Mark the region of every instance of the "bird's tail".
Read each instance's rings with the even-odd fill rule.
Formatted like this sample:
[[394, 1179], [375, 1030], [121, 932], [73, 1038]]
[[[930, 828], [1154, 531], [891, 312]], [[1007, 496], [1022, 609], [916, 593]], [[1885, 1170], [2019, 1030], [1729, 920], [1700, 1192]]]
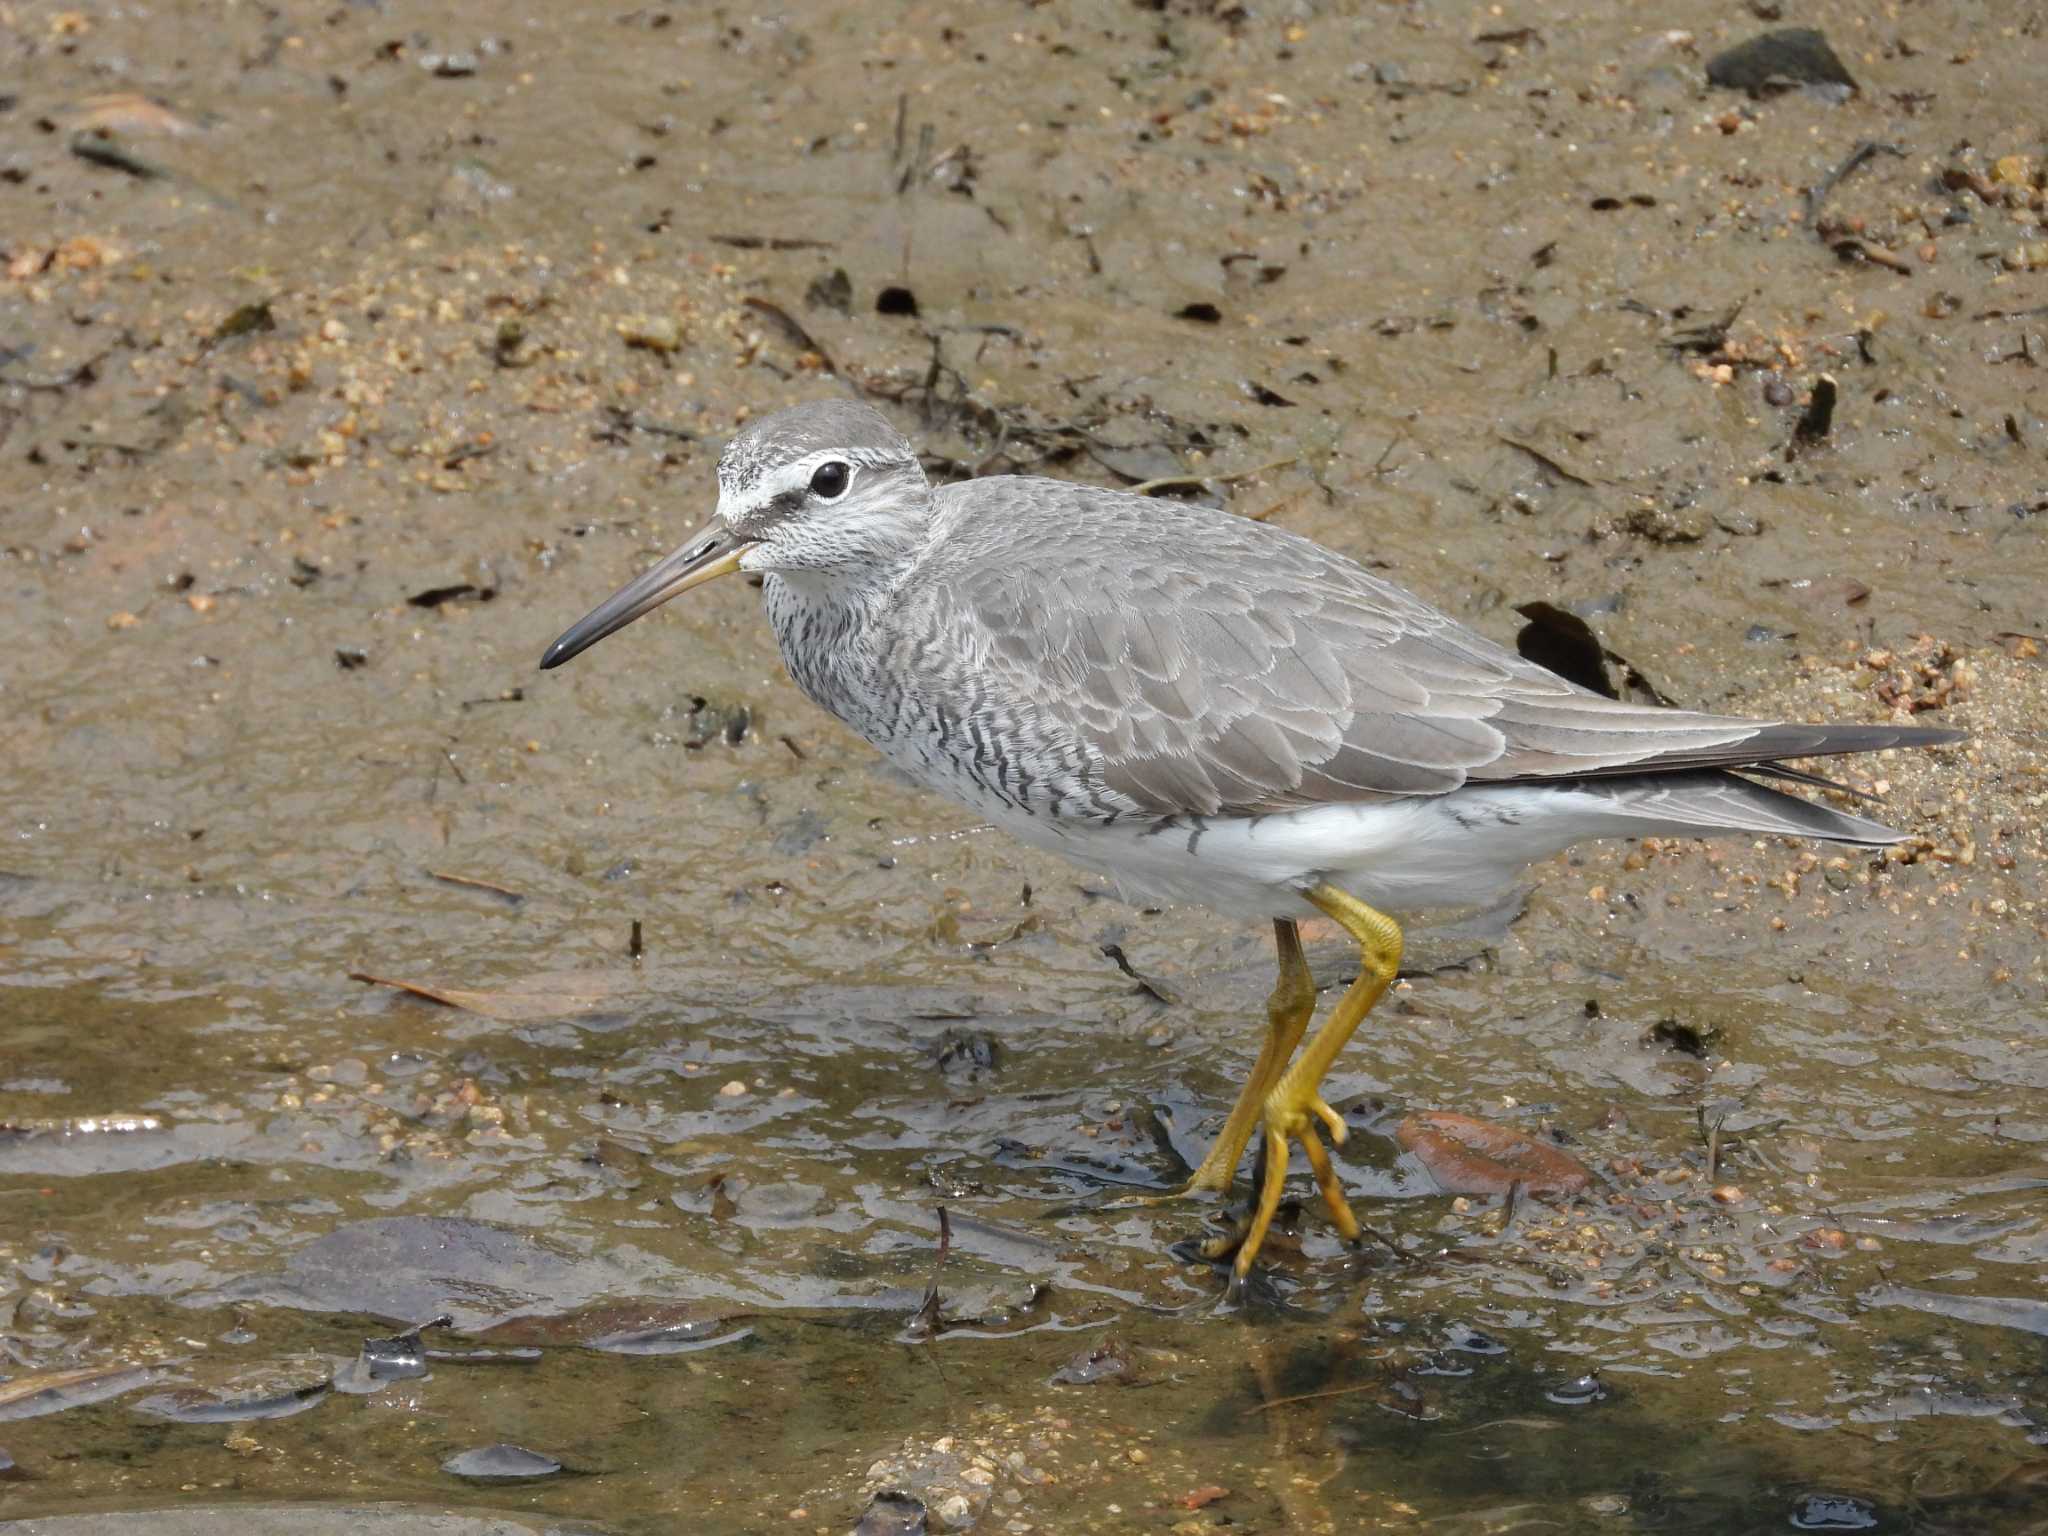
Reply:
[[1578, 792], [1607, 799], [1609, 813], [1642, 823], [1642, 835], [1695, 835], [1736, 832], [1803, 837], [1871, 848], [1901, 842], [1906, 835], [1873, 820], [1843, 812], [1732, 773], [1711, 771], [1582, 781]]

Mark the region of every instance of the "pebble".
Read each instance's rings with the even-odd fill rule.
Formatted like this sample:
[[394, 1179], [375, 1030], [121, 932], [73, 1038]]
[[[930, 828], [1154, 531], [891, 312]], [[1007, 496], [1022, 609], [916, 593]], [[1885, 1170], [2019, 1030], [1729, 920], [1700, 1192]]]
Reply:
[[747, 1084], [741, 1080], [735, 1079], [727, 1082], [718, 1090], [719, 1096], [723, 1098], [737, 1098], [747, 1095], [750, 1091]]
[[681, 323], [673, 317], [657, 316], [653, 317], [634, 317], [619, 322], [618, 331], [626, 345], [664, 354], [675, 352], [684, 345], [685, 335]]
[[2019, 153], [2002, 157], [1994, 164], [1991, 174], [1992, 182], [2025, 187], [2030, 186], [2034, 178], [2034, 167], [2031, 157]]

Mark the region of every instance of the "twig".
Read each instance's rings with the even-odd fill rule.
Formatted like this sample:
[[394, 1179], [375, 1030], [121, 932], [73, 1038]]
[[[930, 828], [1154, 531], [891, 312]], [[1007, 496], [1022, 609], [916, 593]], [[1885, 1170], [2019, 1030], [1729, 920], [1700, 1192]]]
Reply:
[[1707, 1123], [1705, 1106], [1700, 1106], [1696, 1112], [1698, 1125], [1706, 1145], [1707, 1165], [1706, 1169], [1708, 1180], [1718, 1177], [1721, 1152], [1722, 1128], [1727, 1116], [1727, 1110], [1717, 1116], [1711, 1125]]
[[936, 1335], [940, 1328], [941, 1295], [939, 1287], [940, 1276], [950, 1251], [950, 1222], [946, 1208], [941, 1206], [937, 1208], [939, 1239], [931, 1279], [920, 1305], [910, 1322], [909, 1329], [913, 1336], [928, 1338]]
[[1245, 514], [1248, 520], [1256, 522], [1266, 521], [1279, 512], [1292, 507], [1304, 498], [1307, 492], [1297, 492], [1283, 497], [1261, 510]]
[[1527, 455], [1552, 473], [1571, 483], [1584, 487], [1592, 487], [1594, 482], [1573, 472], [1547, 454], [1533, 446], [1503, 434], [1496, 434], [1500, 442]]
[[1807, 224], [1818, 232], [1818, 217], [1824, 203], [1838, 185], [1880, 152], [1903, 158], [1907, 152], [1900, 146], [1889, 142], [1866, 140], [1855, 146], [1849, 155], [1808, 192], [1805, 213]]
[[523, 893], [484, 879], [429, 869], [425, 872], [435, 880], [457, 886], [480, 890], [503, 898], [515, 904], [522, 902], [525, 898]]
[[1374, 1381], [1342, 1387], [1321, 1390], [1271, 1399], [1252, 1406], [1247, 1411], [1253, 1415], [1273, 1409], [1308, 1402], [1382, 1390], [1385, 1383]]
[[1834, 241], [1831, 248], [1838, 257], [1845, 261], [1863, 261], [1902, 274], [1910, 275], [1914, 270], [1911, 264], [1895, 253], [1872, 242], [1851, 236]]
[[741, 301], [779, 330], [787, 341], [803, 352], [816, 355], [823, 371], [838, 377], [840, 373], [827, 348], [778, 303], [750, 294]]
[[1157, 477], [1137, 483], [1127, 488], [1131, 494], [1148, 495], [1160, 489], [1207, 486], [1225, 484], [1253, 477], [1278, 468], [1287, 467], [1295, 463], [1297, 458], [1290, 457], [1225, 474], [1191, 474]]

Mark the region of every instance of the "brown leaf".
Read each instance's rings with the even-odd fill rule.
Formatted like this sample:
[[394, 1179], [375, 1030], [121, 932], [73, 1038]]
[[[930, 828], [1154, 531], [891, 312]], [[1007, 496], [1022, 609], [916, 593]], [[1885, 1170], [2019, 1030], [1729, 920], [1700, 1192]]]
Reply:
[[1508, 1128], [1450, 1112], [1426, 1112], [1407, 1116], [1395, 1129], [1396, 1142], [1415, 1155], [1445, 1192], [1456, 1194], [1499, 1195], [1518, 1184], [1527, 1194], [1576, 1193], [1590, 1183], [1591, 1173], [1581, 1162], [1560, 1148]]
[[85, 97], [70, 105], [59, 114], [70, 128], [80, 131], [97, 131], [134, 137], [151, 136], [186, 136], [198, 132], [198, 126], [162, 102], [131, 92], [118, 92]]
[[584, 1012], [604, 1001], [610, 995], [610, 982], [593, 971], [534, 975], [503, 989], [487, 990], [456, 988], [387, 977], [361, 971], [351, 971], [349, 979], [395, 988], [431, 1001], [504, 1022], [531, 1022]]

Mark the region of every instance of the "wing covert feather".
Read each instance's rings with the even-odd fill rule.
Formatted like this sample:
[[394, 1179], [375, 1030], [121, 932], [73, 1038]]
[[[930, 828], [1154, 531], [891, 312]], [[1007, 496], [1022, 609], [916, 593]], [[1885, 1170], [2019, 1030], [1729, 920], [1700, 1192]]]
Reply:
[[954, 677], [928, 676], [923, 687], [966, 689], [982, 707], [1046, 738], [1093, 779], [1085, 789], [1110, 807], [1148, 815], [1278, 812], [1318, 804], [1448, 793], [1464, 784], [1738, 765], [1779, 757], [1793, 727], [1622, 703], [1586, 691], [1502, 648], [1364, 568], [1291, 533], [1221, 513], [1045, 480], [973, 481], [971, 519], [960, 486], [941, 494], [941, 516], [955, 521], [916, 587], [920, 629], [951, 640], [919, 653], [952, 652]]

